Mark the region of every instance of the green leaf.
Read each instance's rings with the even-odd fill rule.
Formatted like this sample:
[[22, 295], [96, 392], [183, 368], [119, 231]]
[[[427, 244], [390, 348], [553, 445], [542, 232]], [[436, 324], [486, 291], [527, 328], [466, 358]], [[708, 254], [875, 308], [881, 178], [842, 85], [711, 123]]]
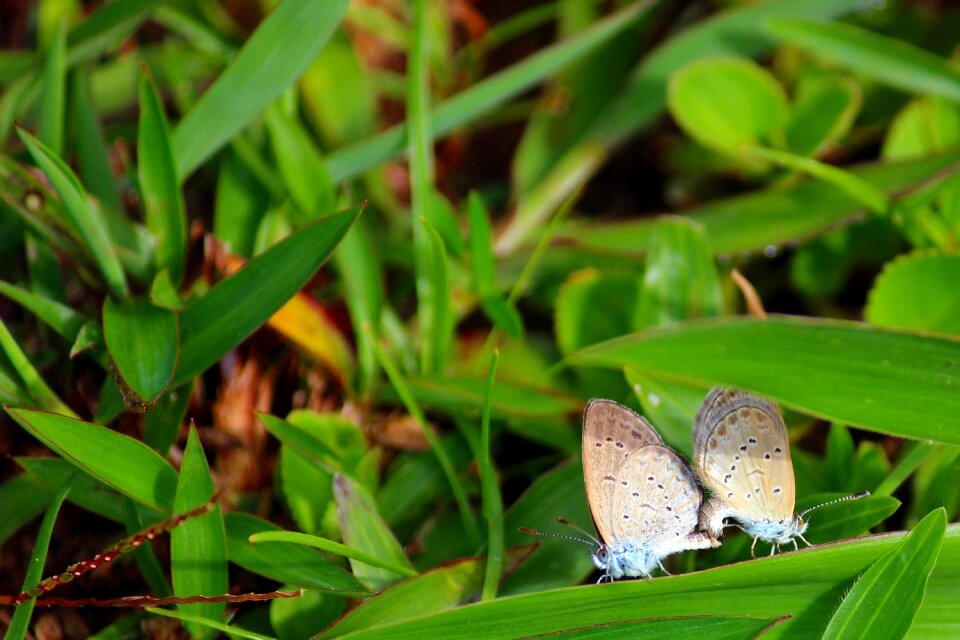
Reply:
[[17, 379], [11, 380], [18, 387], [22, 386], [37, 406], [69, 415], [75, 415], [71, 409], [60, 399], [46, 383], [24, 353], [17, 342], [7, 328], [4, 322], [0, 319], [0, 353], [5, 353], [7, 359], [13, 367], [11, 374]]
[[86, 243], [86, 248], [101, 271], [112, 294], [120, 298], [128, 296], [127, 282], [108, 232], [106, 223], [96, 208], [91, 205], [83, 188], [76, 175], [55, 153], [22, 129], [18, 129], [18, 134], [34, 160], [47, 176], [59, 195], [70, 225]]
[[178, 385], [201, 373], [252, 333], [297, 292], [328, 257], [359, 214], [363, 207], [356, 207], [324, 218], [305, 227], [251, 260], [237, 272], [211, 289], [207, 294], [186, 306], [181, 314], [181, 354], [173, 384]]
[[666, 443], [688, 457], [692, 456], [691, 428], [707, 390], [703, 387], [678, 380], [667, 380], [649, 375], [628, 366], [624, 371], [625, 378], [639, 401], [642, 408], [641, 414], [649, 420], [657, 429]]
[[[635, 3], [600, 21], [577, 35], [545, 48], [526, 59], [474, 85], [436, 106], [431, 115], [431, 134], [436, 138], [473, 121], [534, 86], [560, 69], [607, 42], [641, 18], [649, 9], [649, 4]], [[406, 149], [407, 133], [405, 125], [397, 125], [372, 137], [339, 149], [327, 157], [328, 167], [335, 184], [378, 166]]]
[[487, 523], [487, 558], [481, 600], [495, 599], [502, 573], [504, 546], [503, 499], [500, 489], [497, 474], [493, 464], [491, 448], [490, 421], [491, 406], [490, 402], [500, 353], [494, 351], [489, 367], [487, 385], [481, 419], [481, 432], [478, 462], [480, 468], [482, 495], [482, 510]]
[[272, 636], [243, 629], [239, 627], [218, 622], [201, 616], [182, 613], [166, 609], [151, 607], [145, 607], [146, 611], [158, 615], [183, 621], [188, 629], [192, 629], [191, 637], [210, 637], [209, 633], [205, 634], [197, 633], [202, 629], [209, 631], [218, 631], [233, 637], [244, 638], [250, 640], [275, 640]]
[[[41, 581], [48, 550], [59, 511], [64, 501], [72, 489], [75, 479], [75, 474], [63, 483], [50, 503], [37, 533], [33, 549], [29, 555], [30, 561], [22, 587], [20, 592], [26, 592], [36, 587]], [[21, 640], [26, 636], [30, 619], [35, 605], [35, 599], [30, 600], [17, 606], [8, 624], [4, 638], [11, 640]]]
[[[172, 531], [170, 535], [172, 581], [175, 594], [179, 596], [205, 595], [214, 596], [226, 593], [229, 586], [226, 540], [222, 515], [218, 505], [210, 512], [190, 519]], [[195, 426], [191, 426], [181, 468], [174, 506], [174, 513], [183, 513], [202, 506], [210, 500], [216, 491]], [[195, 603], [177, 606], [181, 613], [219, 621], [225, 610], [225, 603]], [[210, 637], [210, 634], [193, 625], [187, 625], [193, 637]]]
[[570, 363], [620, 368], [629, 365], [652, 376], [685, 381], [702, 385], [724, 384], [756, 391], [795, 409], [826, 419], [903, 437], [960, 443], [960, 397], [954, 392], [960, 382], [960, 341], [904, 332], [874, 329], [862, 323], [782, 316], [762, 320], [735, 318], [679, 323], [666, 328], [626, 336], [581, 351], [569, 357]]
[[897, 114], [887, 131], [881, 156], [885, 159], [895, 160], [920, 157], [937, 153], [957, 145], [960, 141], [960, 108], [946, 99], [924, 96], [910, 102]]
[[118, 186], [112, 172], [106, 140], [90, 95], [89, 74], [87, 69], [79, 68], [73, 71], [70, 77], [69, 116], [76, 131], [76, 150], [78, 171], [89, 193], [98, 199], [107, 210], [123, 211], [118, 190]]
[[187, 223], [185, 207], [175, 166], [168, 124], [159, 92], [147, 68], [142, 73], [139, 90], [140, 116], [138, 131], [138, 177], [143, 200], [145, 224], [156, 240], [155, 264], [157, 271], [166, 270], [175, 286], [181, 283], [184, 274], [187, 244]]
[[645, 328], [682, 320], [718, 316], [723, 310], [719, 276], [711, 254], [706, 235], [702, 226], [686, 219], [662, 217], [652, 229], [638, 312], [634, 328]]
[[101, 426], [53, 413], [23, 409], [5, 408], [8, 414], [35, 437], [79, 468], [106, 484], [137, 501], [165, 512], [170, 512], [174, 504], [177, 481], [177, 474], [165, 459], [141, 442]]
[[[462, 639], [516, 636], [518, 628], [527, 636], [646, 618], [669, 618], [683, 616], [717, 616], [792, 617], [784, 621], [770, 634], [776, 637], [799, 638], [820, 637], [835, 610], [836, 604], [854, 579], [901, 540], [902, 533], [877, 536], [780, 555], [689, 574], [650, 580], [626, 580], [607, 585], [553, 590], [482, 602], [356, 633], [355, 638], [421, 639], [427, 637], [456, 637]], [[920, 638], [950, 637], [960, 629], [956, 616], [956, 582], [960, 577], [960, 526], [950, 526], [911, 633]], [[557, 563], [570, 562], [569, 553], [553, 556]]]
[[870, 323], [881, 326], [931, 331], [956, 335], [960, 335], [960, 292], [956, 285], [960, 280], [960, 255], [928, 251], [917, 251], [910, 254], [903, 255], [885, 265], [869, 294], [865, 315]]
[[125, 382], [148, 404], [156, 401], [168, 386], [173, 376], [179, 354], [178, 325], [176, 313], [152, 305], [147, 299], [140, 299], [127, 303], [116, 303], [108, 298], [103, 305], [103, 327], [104, 337], [111, 356]]
[[[858, 500], [842, 502], [822, 507], [810, 512], [805, 518], [810, 524], [809, 529], [804, 535], [813, 545], [861, 535], [883, 522], [897, 510], [901, 504], [899, 500], [888, 496], [876, 496], [872, 495]], [[832, 493], [808, 496], [796, 503], [798, 512], [843, 496], [842, 494]]]
[[[546, 388], [500, 380], [495, 383], [491, 401], [495, 416], [555, 418], [580, 411], [583, 407], [577, 399]], [[479, 379], [445, 376], [433, 378], [412, 378], [406, 381], [415, 399], [425, 405], [450, 411], [481, 411], [484, 400], [484, 381]]]
[[250, 543], [271, 542], [281, 542], [309, 546], [323, 551], [352, 559], [374, 567], [385, 569], [408, 577], [418, 575], [416, 571], [407, 564], [398, 564], [386, 561], [379, 557], [325, 538], [297, 532], [283, 531], [268, 531], [250, 536]]
[[[712, 250], [720, 256], [746, 251], [776, 251], [779, 246], [811, 237], [842, 225], [848, 225], [860, 218], [862, 207], [860, 201], [832, 186], [816, 181], [804, 181], [788, 188], [777, 187], [714, 201], [684, 212], [685, 216], [704, 226]], [[606, 255], [635, 256], [649, 244], [649, 235], [656, 219], [643, 219], [604, 223], [572, 222], [557, 234], [557, 242], [574, 245], [578, 249]], [[848, 172], [865, 180], [890, 196], [910, 191], [929, 181], [937, 182], [954, 174], [960, 152], [952, 151], [935, 157], [909, 162], [867, 164], [849, 168]]]
[[834, 166], [787, 152], [760, 147], [748, 147], [744, 149], [748, 155], [772, 162], [796, 171], [806, 173], [841, 190], [848, 195], [854, 198], [873, 212], [880, 215], [886, 214], [890, 208], [890, 202], [884, 191], [867, 181], [849, 172]]
[[300, 122], [283, 111], [279, 104], [275, 103], [265, 111], [265, 120], [270, 136], [280, 175], [289, 191], [290, 197], [301, 211], [305, 221], [312, 221], [333, 210], [335, 205], [335, 189], [327, 171], [323, 157]]
[[783, 39], [817, 55], [847, 67], [863, 75], [907, 92], [935, 95], [960, 101], [960, 76], [943, 58], [898, 39], [879, 35], [849, 24], [803, 18], [775, 18], [768, 21], [770, 31]]
[[[413, 568], [393, 534], [378, 514], [372, 500], [363, 489], [344, 476], [339, 474], [334, 477], [334, 493], [337, 503], [342, 535], [345, 543], [364, 552], [378, 557], [392, 564], [397, 564]], [[376, 591], [397, 581], [402, 575], [392, 571], [371, 566], [352, 559], [350, 563], [356, 576]]]
[[442, 238], [426, 217], [420, 216], [418, 225], [422, 225], [423, 242], [414, 241], [415, 250], [422, 258], [416, 272], [417, 286], [419, 327], [421, 346], [421, 371], [425, 374], [442, 374], [446, 371], [450, 348], [453, 338], [455, 319], [451, 312], [450, 290], [448, 282], [448, 261]]
[[255, 545], [249, 542], [249, 536], [266, 531], [281, 531], [276, 525], [247, 513], [232, 512], [224, 515], [227, 539], [228, 553], [230, 561], [253, 572], [277, 581], [344, 595], [366, 595], [367, 589], [352, 576], [320, 554], [302, 546], [279, 543], [262, 543]]
[[348, 3], [344, 0], [317, 3], [311, 0], [283, 0], [262, 22], [225, 71], [181, 121], [174, 132], [172, 140], [178, 175], [183, 180], [206, 159], [232, 138], [299, 77], [324, 47], [339, 23]]
[[49, 488], [37, 478], [22, 473], [11, 477], [0, 484], [0, 501], [4, 506], [4, 517], [0, 522], [0, 544], [7, 540], [12, 533], [42, 512], [49, 503], [53, 495]]
[[605, 640], [630, 639], [649, 640], [700, 638], [739, 640], [745, 638], [757, 638], [789, 616], [781, 618], [730, 617], [724, 616], [692, 616], [673, 618], [655, 618], [612, 622], [592, 626], [561, 630], [549, 634], [561, 640], [576, 638], [601, 638]]
[[38, 129], [38, 137], [56, 155], [62, 155], [64, 142], [66, 67], [65, 55], [66, 45], [66, 23], [62, 19], [57, 26], [57, 31], [46, 55], [42, 76], [43, 88]]
[[[335, 638], [366, 629], [412, 619], [423, 615], [450, 609], [466, 601], [480, 589], [484, 574], [484, 558], [468, 558], [444, 565], [392, 586], [373, 597], [366, 599], [333, 625], [320, 634], [318, 638]], [[507, 559], [512, 563], [520, 560], [526, 552], [526, 548], [508, 550]]]
[[895, 639], [904, 637], [910, 630], [924, 597], [925, 591], [943, 542], [947, 514], [941, 509], [932, 512], [915, 526], [914, 530], [874, 563], [856, 582], [839, 607], [830, 622], [823, 637], [829, 639], [860, 638]]
[[832, 143], [837, 142], [848, 133], [860, 108], [862, 100], [862, 92], [857, 84], [845, 78], [828, 77], [809, 82], [801, 86], [786, 133], [787, 142], [790, 149], [800, 155], [810, 157], [817, 157]]
[[668, 87], [668, 107], [672, 116], [686, 133], [704, 146], [734, 155], [742, 146], [761, 144], [780, 145], [788, 118], [789, 108], [784, 90], [770, 73], [750, 60], [735, 58], [711, 58], [692, 63], [670, 76]]

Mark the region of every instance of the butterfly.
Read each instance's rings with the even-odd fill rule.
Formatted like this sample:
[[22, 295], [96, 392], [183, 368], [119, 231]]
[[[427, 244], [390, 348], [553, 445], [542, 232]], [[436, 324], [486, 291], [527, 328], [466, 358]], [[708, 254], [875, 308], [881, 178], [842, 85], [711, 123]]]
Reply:
[[868, 494], [849, 496], [814, 507], [795, 515], [795, 480], [786, 428], [777, 405], [759, 397], [733, 389], [717, 387], [709, 392], [698, 411], [693, 431], [694, 467], [701, 481], [712, 495], [701, 508], [699, 527], [718, 537], [730, 517], [753, 539], [751, 555], [759, 539], [771, 544], [771, 555], [784, 544], [791, 543], [798, 549], [797, 538], [810, 545], [803, 535], [809, 527], [803, 516], [813, 509], [840, 501], [862, 497]]
[[593, 538], [596, 547], [592, 555], [593, 562], [603, 573], [600, 580], [642, 576], [649, 578], [656, 567], [665, 571], [661, 560], [672, 554], [691, 549], [702, 549], [720, 546], [715, 537], [706, 533], [695, 532], [702, 501], [702, 491], [695, 476], [681, 457], [665, 444], [652, 425], [633, 411], [610, 400], [594, 399], [585, 408], [582, 442], [582, 453], [587, 500], [594, 523], [602, 542]]

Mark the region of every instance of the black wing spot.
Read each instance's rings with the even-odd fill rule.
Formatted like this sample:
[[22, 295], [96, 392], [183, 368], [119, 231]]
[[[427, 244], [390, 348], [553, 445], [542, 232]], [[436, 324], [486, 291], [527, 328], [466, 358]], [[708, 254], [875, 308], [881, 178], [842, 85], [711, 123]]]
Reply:
[[662, 490], [663, 488], [664, 490], [664, 486], [661, 484], [657, 484], [657, 488]]
[[623, 519], [627, 520], [629, 519], [629, 515], [627, 514], [623, 514]]
[[621, 485], [626, 486], [628, 485], [628, 482], [626, 481], [621, 481]]
[[771, 454], [769, 453], [765, 453], [764, 458], [768, 460], [771, 459]]
[[775, 494], [779, 494], [781, 492], [781, 488], [779, 487], [777, 487], [773, 489], [773, 493]]
[[613, 442], [613, 438], [609, 436], [605, 438], [606, 442]]
[[751, 438], [748, 438], [748, 443], [752, 444], [756, 444], [757, 443], [757, 439], [753, 437], [749, 437]]
[[624, 446], [622, 442], [616, 442], [615, 445], [617, 448], [621, 448], [621, 450]]
[[746, 451], [748, 447], [746, 446], [748, 445], [742, 445], [738, 448], [742, 451]]
[[668, 506], [665, 507], [665, 508], [667, 512], [672, 512], [672, 507]]
[[647, 479], [648, 481], [653, 482], [655, 480], [654, 476], [648, 476]]
[[602, 447], [602, 443], [599, 441], [598, 440], [595, 444], [595, 446], [599, 448]]
[[724, 476], [723, 482], [726, 483], [727, 483], [728, 479], [732, 477], [732, 475], [730, 474], [728, 474]]
[[779, 447], [776, 447], [774, 450], [775, 453], [781, 453], [782, 451], [783, 450]]
[[734, 496], [735, 495], [731, 492], [728, 492], [727, 497], [729, 498]]
[[732, 471], [736, 471], [737, 468], [736, 465], [731, 465], [730, 470]]
[[639, 497], [639, 493], [637, 492], [633, 492], [632, 495], [634, 498]]

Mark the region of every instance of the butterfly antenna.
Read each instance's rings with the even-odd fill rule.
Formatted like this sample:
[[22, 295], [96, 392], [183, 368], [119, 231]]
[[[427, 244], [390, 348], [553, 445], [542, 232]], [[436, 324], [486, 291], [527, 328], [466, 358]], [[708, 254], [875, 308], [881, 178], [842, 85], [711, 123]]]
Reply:
[[798, 517], [802, 518], [806, 514], [818, 508], [842, 502], [846, 501], [859, 499], [867, 497], [871, 494], [868, 490], [863, 492], [838, 498], [812, 507], [800, 513]]
[[578, 542], [590, 546], [594, 546], [594, 542], [593, 542], [580, 538], [552, 532], [546, 532], [524, 527], [517, 528], [520, 532], [538, 536], [544, 536], [558, 538]]
[[580, 533], [588, 539], [598, 546], [602, 546], [599, 540], [594, 536], [585, 530], [581, 527], [569, 521], [562, 517], [557, 517], [557, 522], [564, 525], [572, 528]]

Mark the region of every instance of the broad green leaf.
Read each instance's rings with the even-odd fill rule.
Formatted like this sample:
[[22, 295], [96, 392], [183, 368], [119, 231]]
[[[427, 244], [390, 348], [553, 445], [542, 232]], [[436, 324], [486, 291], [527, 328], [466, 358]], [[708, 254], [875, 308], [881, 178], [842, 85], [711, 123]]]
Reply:
[[317, 467], [326, 471], [331, 474], [343, 471], [343, 466], [334, 449], [311, 433], [277, 417], [262, 413], [257, 413], [258, 417], [268, 431], [284, 444], [292, 449]]
[[[808, 180], [786, 188], [773, 188], [715, 201], [683, 212], [685, 216], [704, 226], [712, 250], [720, 256], [746, 251], [776, 251], [781, 245], [805, 239], [841, 225], [849, 224], [859, 219], [862, 204], [855, 198], [830, 185]], [[572, 222], [557, 234], [557, 242], [574, 245], [578, 249], [606, 255], [633, 256], [642, 253], [649, 243], [649, 235], [656, 219], [645, 218], [606, 223]], [[869, 164], [850, 168], [849, 172], [882, 189], [888, 196], [908, 191], [928, 181], [952, 175], [960, 152], [952, 151], [935, 157], [907, 162]]]
[[884, 159], [893, 160], [920, 157], [937, 153], [957, 145], [960, 141], [960, 107], [946, 99], [928, 96], [924, 96], [910, 102], [897, 115], [887, 130], [881, 155]]
[[174, 132], [172, 140], [178, 174], [182, 180], [188, 176], [205, 160], [239, 132], [264, 108], [275, 99], [300, 76], [325, 45], [338, 25], [347, 5], [345, 0], [318, 3], [311, 0], [282, 0], [259, 26], [225, 71], [180, 122]]
[[[373, 501], [363, 489], [344, 476], [337, 474], [334, 479], [334, 493], [338, 506], [338, 511], [343, 539], [346, 544], [390, 562], [412, 568], [403, 550], [390, 530], [376, 511]], [[377, 591], [399, 580], [401, 575], [389, 570], [379, 568], [351, 559], [350, 563], [356, 576]]]
[[103, 305], [103, 327], [104, 337], [111, 356], [125, 382], [148, 404], [154, 402], [165, 391], [173, 376], [179, 354], [178, 327], [176, 313], [152, 305], [148, 300], [142, 298], [128, 303], [116, 303], [108, 298]]
[[333, 473], [319, 466], [297, 451], [296, 447], [283, 443], [280, 450], [278, 480], [284, 502], [298, 529], [310, 534], [334, 536], [339, 529], [336, 524], [332, 485]]
[[[170, 533], [171, 568], [174, 593], [179, 596], [205, 595], [214, 596], [226, 593], [229, 585], [227, 570], [227, 550], [223, 518], [218, 504], [211, 512], [187, 520]], [[195, 426], [191, 427], [181, 467], [174, 506], [174, 513], [183, 513], [202, 506], [210, 500], [216, 491]], [[225, 611], [225, 603], [197, 603], [178, 606], [179, 612], [218, 621]], [[193, 637], [211, 637], [211, 634], [193, 625], [187, 625]]]
[[811, 81], [801, 86], [802, 90], [796, 100], [791, 118], [786, 131], [786, 138], [789, 149], [802, 156], [816, 157], [832, 143], [836, 142], [849, 131], [860, 109], [862, 98], [862, 93], [858, 85], [852, 81], [844, 78], [830, 77]]
[[[876, 496], [872, 495], [861, 499], [839, 503], [815, 509], [804, 517], [810, 524], [808, 531], [803, 535], [813, 544], [820, 544], [864, 534], [896, 512], [901, 502], [889, 496]], [[802, 511], [842, 496], [842, 494], [820, 494], [806, 497], [797, 502], [797, 512]]]
[[579, 583], [595, 570], [590, 554], [593, 545], [587, 540], [586, 544], [550, 536], [538, 537], [519, 531], [520, 526], [551, 533], [580, 537], [577, 532], [558, 523], [556, 518], [561, 517], [590, 532], [593, 528], [585, 496], [582, 467], [578, 454], [576, 460], [568, 462], [538, 475], [523, 494], [506, 512], [504, 523], [505, 545], [509, 547], [539, 542], [531, 556], [506, 579], [502, 588], [502, 595], [524, 593], [569, 586]]
[[960, 280], [960, 255], [926, 251], [915, 251], [888, 263], [876, 280], [869, 294], [865, 315], [868, 322], [881, 326], [931, 331], [956, 335], [960, 335], [960, 292], [956, 285]]
[[201, 373], [247, 337], [268, 319], [300, 289], [331, 253], [359, 214], [361, 206], [323, 218], [305, 227], [251, 260], [237, 272], [215, 286], [206, 294], [185, 307], [180, 316], [181, 328], [181, 353], [173, 383], [177, 385]]
[[636, 273], [585, 269], [573, 273], [561, 287], [556, 299], [555, 324], [558, 345], [564, 353], [571, 353], [578, 349], [628, 333], [635, 328], [643, 281]]
[[18, 133], [34, 160], [47, 176], [60, 196], [70, 227], [77, 232], [87, 245], [87, 250], [101, 271], [112, 294], [121, 298], [128, 296], [127, 283], [105, 222], [97, 209], [91, 205], [79, 180], [72, 170], [48, 148], [22, 129], [18, 129]]
[[[719, 616], [792, 617], [767, 632], [764, 638], [795, 638], [820, 637], [836, 608], [836, 604], [855, 579], [877, 559], [896, 546], [903, 533], [882, 535], [750, 561], [700, 572], [650, 580], [625, 580], [608, 585], [591, 585], [499, 598], [356, 633], [351, 638], [419, 639], [429, 637], [483, 638], [539, 634], [645, 618], [668, 618], [684, 616]], [[956, 582], [960, 576], [960, 526], [950, 526], [911, 633], [918, 638], [948, 638], [960, 631], [956, 610]], [[568, 554], [554, 558], [557, 563], [571, 562]]]
[[863, 75], [904, 91], [941, 96], [960, 102], [960, 76], [943, 58], [898, 39], [880, 35], [850, 24], [796, 17], [771, 19], [768, 23], [770, 31], [777, 36], [808, 51], [849, 68]]
[[177, 474], [165, 459], [141, 442], [101, 426], [53, 413], [23, 409], [6, 408], [7, 413], [34, 436], [80, 469], [135, 500], [165, 512], [170, 512], [174, 504], [177, 481]]
[[745, 638], [757, 638], [781, 621], [789, 617], [766, 619], [768, 618], [721, 616], [691, 616], [687, 617], [667, 618], [656, 617], [638, 620], [616, 621], [597, 625], [557, 631], [549, 635], [560, 640], [587, 638], [601, 638], [605, 640], [662, 640], [700, 638], [739, 640]]
[[[322, 638], [334, 638], [369, 628], [411, 619], [427, 614], [450, 609], [466, 601], [480, 590], [482, 584], [484, 568], [483, 558], [468, 558], [444, 565], [390, 587], [375, 596], [365, 600], [317, 637]], [[527, 547], [507, 551], [508, 562], [514, 563], [522, 559], [528, 551]]]
[[625, 367], [624, 374], [627, 382], [632, 389], [642, 408], [641, 414], [655, 426], [667, 444], [688, 457], [692, 455], [691, 431], [699, 408], [707, 392], [707, 388], [677, 380], [667, 380], [646, 374], [632, 367]]
[[138, 131], [138, 177], [143, 200], [145, 224], [156, 240], [155, 264], [157, 271], [166, 270], [175, 286], [180, 284], [184, 274], [187, 244], [187, 222], [184, 202], [175, 165], [167, 120], [159, 92], [149, 72], [145, 70], [141, 78], [139, 90], [140, 117]]
[[[77, 474], [73, 474], [67, 481], [62, 484], [50, 502], [35, 540], [34, 547], [29, 555], [30, 561], [20, 592], [26, 592], [36, 587], [43, 577], [44, 564], [47, 558], [47, 554], [60, 508], [72, 489]], [[5, 640], [21, 640], [26, 636], [30, 619], [36, 602], [32, 599], [17, 606], [7, 625]]]
[[652, 327], [676, 321], [718, 316], [723, 310], [719, 277], [703, 227], [696, 223], [682, 218], [660, 218], [652, 230], [637, 315], [634, 325], [635, 329]]
[[[283, 640], [302, 638], [305, 629], [316, 631], [330, 624], [342, 616], [347, 604], [346, 599], [327, 593], [311, 590], [307, 590], [299, 597], [274, 600], [269, 605], [269, 622], [277, 636]], [[282, 588], [286, 591], [292, 590], [288, 585]]]
[[757, 391], [792, 408], [823, 418], [902, 437], [960, 443], [960, 399], [954, 390], [960, 382], [960, 341], [905, 332], [874, 329], [862, 323], [782, 316], [762, 320], [731, 318], [674, 324], [670, 327], [626, 336], [581, 351], [569, 357], [570, 363], [620, 368], [628, 365], [653, 376], [705, 385], [724, 384]]
[[228, 553], [230, 561], [253, 572], [277, 581], [344, 595], [364, 595], [368, 590], [350, 574], [331, 562], [321, 554], [303, 546], [278, 543], [262, 543], [255, 545], [249, 542], [249, 536], [266, 531], [281, 531], [279, 527], [267, 521], [243, 512], [232, 512], [224, 515], [227, 538]]
[[670, 76], [667, 101], [670, 113], [685, 132], [704, 146], [726, 153], [736, 153], [742, 146], [759, 144], [780, 145], [789, 114], [789, 108], [784, 90], [770, 73], [750, 60], [735, 58], [711, 58], [692, 63]]
[[900, 639], [908, 633], [924, 598], [924, 594], [943, 542], [946, 523], [946, 513], [941, 509], [929, 513], [911, 532], [880, 558], [860, 577], [846, 596], [831, 620], [823, 637], [829, 639], [859, 638]]

